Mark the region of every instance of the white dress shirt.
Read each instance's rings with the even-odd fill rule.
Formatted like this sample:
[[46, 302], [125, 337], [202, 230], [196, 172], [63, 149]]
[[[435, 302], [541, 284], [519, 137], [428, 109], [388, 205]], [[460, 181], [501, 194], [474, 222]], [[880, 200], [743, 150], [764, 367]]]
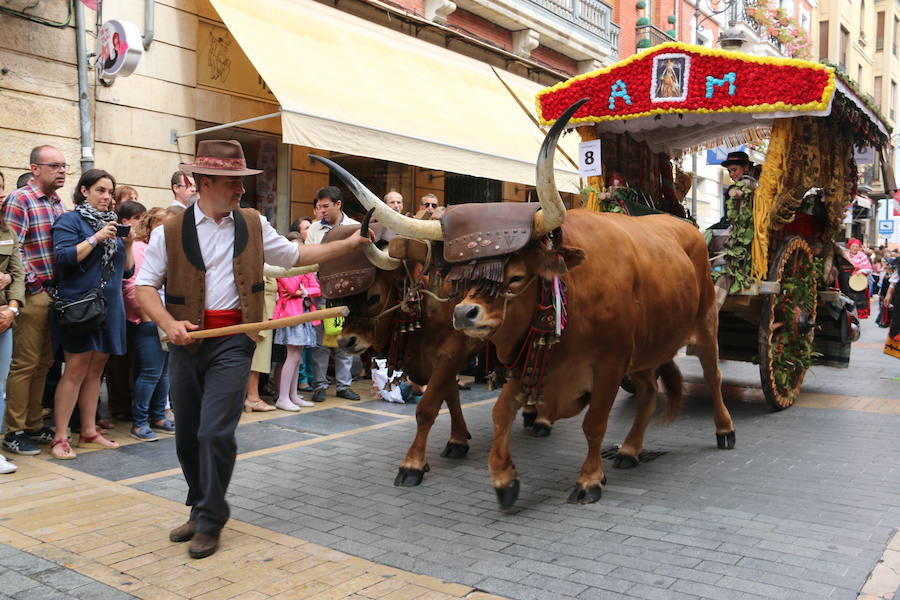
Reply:
[[[329, 231], [335, 227], [321, 220], [312, 223], [307, 231], [307, 235], [306, 244], [318, 244], [322, 243], [322, 239], [328, 231]], [[337, 225], [358, 225], [361, 223], [349, 217], [345, 214], [341, 212], [341, 219]]]
[[[240, 308], [240, 301], [233, 270], [234, 232], [234, 220], [230, 213], [218, 223], [203, 213], [199, 204], [195, 204], [194, 214], [201, 253], [206, 269], [205, 310], [226, 310]], [[167, 271], [167, 254], [164, 227], [160, 226], [153, 230], [143, 263], [135, 282], [136, 286], [149, 286], [159, 289], [165, 284]], [[288, 268], [292, 266], [299, 260], [300, 246], [280, 235], [268, 222], [264, 216], [260, 215], [262, 227], [264, 259], [267, 264]]]

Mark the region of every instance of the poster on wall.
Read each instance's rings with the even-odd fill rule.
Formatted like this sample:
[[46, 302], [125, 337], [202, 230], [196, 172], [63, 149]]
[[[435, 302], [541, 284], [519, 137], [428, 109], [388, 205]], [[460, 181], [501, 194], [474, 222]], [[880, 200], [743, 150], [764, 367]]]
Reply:
[[197, 71], [197, 83], [206, 87], [269, 101], [277, 102], [275, 97], [239, 46], [228, 29], [221, 25], [200, 20], [198, 26]]
[[274, 226], [276, 222], [277, 184], [277, 174], [278, 150], [277, 143], [273, 140], [263, 140], [259, 145], [256, 167], [264, 171], [256, 177], [256, 209]]

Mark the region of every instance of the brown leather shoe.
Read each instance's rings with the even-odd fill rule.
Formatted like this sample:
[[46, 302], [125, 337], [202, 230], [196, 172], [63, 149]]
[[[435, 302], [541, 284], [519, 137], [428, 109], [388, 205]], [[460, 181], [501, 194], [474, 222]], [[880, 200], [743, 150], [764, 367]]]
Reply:
[[204, 558], [213, 554], [217, 551], [219, 543], [219, 534], [211, 535], [197, 532], [193, 537], [189, 546], [189, 557], [196, 559]]
[[170, 541], [178, 543], [191, 540], [195, 534], [197, 525], [195, 521], [189, 520], [187, 522], [171, 530], [169, 536]]

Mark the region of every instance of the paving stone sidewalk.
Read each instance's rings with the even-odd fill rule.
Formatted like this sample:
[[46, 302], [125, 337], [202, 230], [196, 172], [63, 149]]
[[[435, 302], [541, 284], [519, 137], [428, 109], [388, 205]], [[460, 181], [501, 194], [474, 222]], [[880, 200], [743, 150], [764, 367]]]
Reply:
[[0, 544], [0, 600], [12, 599], [17, 600], [125, 600], [136, 597], [111, 587], [56, 563], [4, 544]]
[[[668, 453], [629, 472], [607, 468], [609, 483], [599, 504], [570, 506], [565, 501], [584, 458], [585, 444], [578, 419], [558, 422], [550, 438], [534, 440], [517, 427], [512, 439], [513, 456], [522, 476], [522, 494], [514, 511], [499, 512], [485, 467], [491, 435], [489, 405], [468, 408], [465, 413], [473, 438], [469, 457], [458, 461], [439, 457], [449, 431], [448, 417], [440, 417], [430, 439], [428, 454], [432, 470], [419, 488], [395, 488], [392, 481], [414, 431], [409, 423], [240, 461], [230, 488], [234, 518], [384, 564], [469, 585], [487, 592], [519, 599], [569, 598], [854, 599], [900, 523], [900, 463], [896, 440], [900, 438], [900, 416], [796, 407], [776, 414], [760, 403], [731, 405], [737, 428], [737, 448], [733, 451], [716, 450], [711, 412], [705, 399], [693, 398], [675, 425], [651, 427], [645, 447]], [[183, 480], [178, 476], [136, 484], [138, 488], [182, 502], [185, 492]], [[626, 399], [614, 408], [607, 440], [620, 442], [632, 421], [632, 406]]]

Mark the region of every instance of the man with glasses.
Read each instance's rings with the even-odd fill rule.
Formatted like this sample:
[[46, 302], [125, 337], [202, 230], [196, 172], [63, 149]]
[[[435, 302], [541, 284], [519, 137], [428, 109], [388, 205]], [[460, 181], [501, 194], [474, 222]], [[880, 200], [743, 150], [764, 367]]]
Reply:
[[436, 195], [431, 193], [427, 193], [421, 197], [420, 202], [421, 209], [425, 210], [436, 211], [439, 205], [439, 200]]
[[65, 185], [67, 164], [59, 150], [52, 146], [44, 145], [33, 148], [30, 157], [32, 178], [27, 185], [11, 193], [7, 198], [3, 208], [3, 216], [8, 226], [18, 235], [25, 273], [26, 295], [24, 306], [18, 311], [8, 307], [15, 315], [16, 326], [13, 336], [14, 350], [7, 383], [7, 403], [5, 419], [8, 432], [3, 440], [3, 447], [14, 454], [37, 455], [41, 452], [35, 442], [48, 444], [54, 439], [53, 431], [42, 423], [42, 400], [46, 376], [53, 362], [49, 323], [50, 298], [43, 287], [54, 278], [54, 260], [51, 227], [56, 218], [65, 212], [57, 191]]
[[192, 176], [180, 170], [173, 172], [170, 181], [171, 187], [174, 197], [172, 206], [180, 206], [186, 209], [197, 198], [195, 183]]
[[[359, 223], [342, 212], [342, 196], [338, 187], [328, 186], [319, 190], [314, 204], [316, 213], [322, 217], [312, 224], [307, 231], [306, 244], [320, 244], [325, 234], [337, 225], [359, 225]], [[327, 371], [331, 348], [323, 345], [324, 324], [316, 325], [318, 346], [311, 351], [315, 377], [314, 390], [311, 400], [315, 402], [324, 402], [328, 386]], [[339, 347], [334, 349], [335, 365], [336, 393], [337, 397], [352, 400], [359, 400], [360, 396], [351, 389], [352, 377], [351, 371], [353, 359], [352, 355]], [[317, 299], [319, 306], [324, 305], [324, 299]]]

